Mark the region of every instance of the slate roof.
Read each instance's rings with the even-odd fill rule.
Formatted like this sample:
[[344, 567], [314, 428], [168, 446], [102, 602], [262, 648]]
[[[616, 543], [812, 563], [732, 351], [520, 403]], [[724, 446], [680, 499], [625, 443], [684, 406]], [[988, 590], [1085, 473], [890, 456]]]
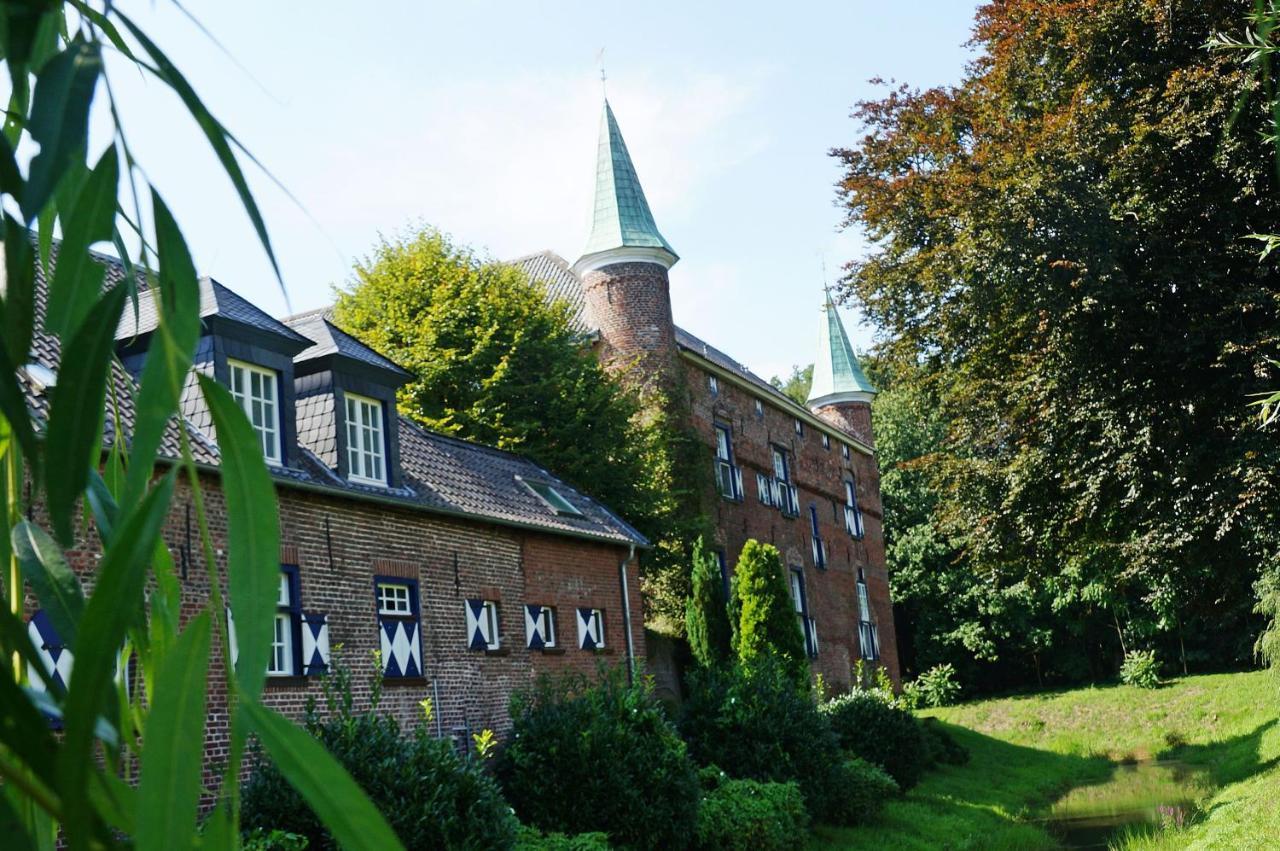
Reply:
[[583, 257], [622, 247], [641, 247], [662, 249], [670, 253], [675, 260], [679, 257], [658, 230], [615, 117], [606, 98], [601, 121], [597, 155], [596, 182], [591, 232], [583, 252]]
[[[217, 317], [254, 329], [271, 333], [298, 344], [308, 344], [312, 342], [214, 279], [205, 277], [199, 280], [201, 305], [200, 314], [202, 319]], [[149, 290], [139, 294], [137, 314], [130, 308], [126, 309], [116, 336], [117, 340], [127, 340], [154, 330], [158, 321], [158, 313], [153, 291]]]
[[[278, 484], [360, 499], [370, 499], [437, 514], [460, 516], [502, 525], [626, 545], [648, 546], [644, 536], [604, 507], [529, 460], [513, 454], [430, 432], [400, 417], [400, 457], [406, 483], [400, 488], [369, 487], [349, 482], [335, 475], [331, 466], [307, 448], [299, 447], [300, 464], [293, 468], [269, 468]], [[176, 460], [181, 453], [179, 428], [186, 428], [196, 463], [215, 469], [219, 462], [218, 448], [186, 419], [173, 418], [160, 447], [161, 456]], [[275, 320], [213, 280], [208, 279], [218, 310], [227, 310], [234, 322], [254, 321], [260, 330], [272, 330], [257, 313], [303, 342], [318, 344]], [[118, 434], [132, 433], [135, 381], [118, 363], [112, 371], [120, 412], [118, 425], [109, 409], [104, 439], [107, 444]], [[517, 477], [550, 483], [582, 513], [577, 516], [556, 515], [520, 483]], [[56, 372], [60, 356], [57, 338], [37, 331], [30, 360]], [[19, 377], [29, 405], [42, 424], [48, 410], [48, 396], [20, 369]], [[118, 285], [125, 273], [117, 260], [99, 257], [107, 265], [106, 286]], [[324, 428], [323, 412], [298, 410], [299, 426]], [[48, 287], [37, 263], [36, 289], [37, 315], [42, 317]], [[329, 405], [329, 434], [336, 429]]]
[[371, 365], [406, 378], [411, 377], [410, 373], [395, 363], [332, 324], [332, 306], [287, 317], [283, 321], [289, 328], [311, 341], [312, 345], [295, 356], [294, 361], [298, 363], [336, 354]]
[[[575, 322], [585, 331], [595, 331], [596, 327], [587, 310], [582, 281], [562, 258], [548, 250], [510, 261], [522, 267], [531, 278], [547, 281], [548, 294], [565, 300], [575, 307]], [[675, 331], [677, 344], [682, 348], [706, 359], [718, 366], [737, 374], [760, 390], [771, 402], [785, 410], [801, 411], [807, 414], [808, 410], [783, 393], [766, 380], [726, 353], [712, 346], [683, 328], [676, 326]]]

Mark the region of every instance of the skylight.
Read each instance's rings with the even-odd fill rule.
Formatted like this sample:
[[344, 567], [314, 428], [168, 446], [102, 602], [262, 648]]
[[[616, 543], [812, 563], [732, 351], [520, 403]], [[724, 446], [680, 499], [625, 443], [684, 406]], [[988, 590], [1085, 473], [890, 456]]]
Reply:
[[558, 515], [581, 516], [581, 512], [570, 503], [552, 486], [546, 482], [532, 481], [517, 477], [520, 482], [537, 496], [553, 511]]

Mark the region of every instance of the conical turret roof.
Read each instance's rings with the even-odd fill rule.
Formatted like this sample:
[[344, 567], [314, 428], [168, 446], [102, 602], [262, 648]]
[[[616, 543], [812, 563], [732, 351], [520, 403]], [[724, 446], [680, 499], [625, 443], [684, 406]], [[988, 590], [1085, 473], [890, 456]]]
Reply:
[[606, 98], [599, 135], [592, 228], [579, 265], [593, 256], [625, 248], [652, 250], [656, 256], [668, 255], [665, 265], [669, 266], [679, 258], [658, 230], [614, 114]]
[[811, 408], [843, 401], [870, 401], [877, 391], [861, 370], [829, 290], [827, 290], [819, 328], [818, 350], [814, 365], [812, 382], [808, 403]]

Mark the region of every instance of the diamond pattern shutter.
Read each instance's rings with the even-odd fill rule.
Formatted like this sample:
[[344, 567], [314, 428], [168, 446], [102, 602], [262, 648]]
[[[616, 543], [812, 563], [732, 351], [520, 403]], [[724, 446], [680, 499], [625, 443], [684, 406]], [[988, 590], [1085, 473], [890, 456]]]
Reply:
[[28, 679], [32, 688], [38, 691], [46, 691], [44, 677], [49, 677], [64, 690], [68, 686], [73, 662], [73, 655], [64, 643], [46, 614], [41, 610], [35, 613], [28, 624], [28, 633], [44, 669], [39, 672], [31, 670], [29, 665]]
[[329, 630], [326, 613], [305, 612], [301, 614], [302, 654], [302, 675], [309, 676], [325, 674], [328, 670], [330, 659]]
[[395, 617], [379, 616], [380, 643], [385, 677], [421, 677], [422, 673], [419, 627], [416, 619], [409, 620]]
[[485, 601], [481, 599], [469, 599], [465, 601], [467, 646], [473, 650], [485, 650], [490, 646], [489, 623], [485, 610]]
[[525, 620], [527, 644], [528, 649], [544, 649], [547, 645], [548, 636], [543, 633], [546, 621], [544, 617], [544, 606], [529, 603], [525, 607]]
[[601, 620], [597, 615], [597, 610], [589, 608], [578, 608], [577, 613], [580, 649], [593, 650], [604, 645], [600, 634]]

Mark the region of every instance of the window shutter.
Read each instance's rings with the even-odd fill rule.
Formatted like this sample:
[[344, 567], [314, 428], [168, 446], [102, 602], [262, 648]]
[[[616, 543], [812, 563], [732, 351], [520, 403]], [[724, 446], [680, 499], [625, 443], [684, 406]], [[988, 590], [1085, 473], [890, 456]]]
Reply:
[[416, 619], [379, 616], [380, 642], [385, 677], [417, 677], [422, 676], [421, 654], [418, 623]]
[[302, 650], [302, 675], [307, 676], [319, 675], [327, 673], [330, 661], [329, 631], [326, 613], [303, 612], [301, 616]]
[[491, 641], [488, 632], [488, 620], [485, 616], [484, 599], [469, 599], [465, 601], [467, 645], [471, 650], [485, 650]]
[[238, 659], [238, 645], [236, 635], [235, 626], [231, 609], [227, 606], [226, 613], [226, 618], [230, 656], [230, 663], [233, 669], [237, 663]]
[[594, 609], [588, 607], [584, 608], [580, 607], [577, 611], [579, 639], [579, 648], [586, 650], [595, 650], [599, 644], [599, 636], [595, 634], [596, 628], [596, 621], [594, 617]]
[[734, 489], [734, 498], [740, 500], [744, 498], [744, 490], [741, 469], [735, 466], [733, 467]]
[[525, 609], [525, 620], [527, 644], [528, 649], [543, 649], [546, 645], [547, 636], [543, 634], [543, 606], [534, 604], [526, 604]]
[[43, 671], [35, 671], [28, 665], [28, 679], [33, 690], [46, 691], [45, 679], [50, 678], [65, 691], [69, 682], [73, 661], [73, 654], [67, 648], [48, 617], [42, 610], [38, 610], [31, 619], [28, 625], [28, 633], [43, 667]]

